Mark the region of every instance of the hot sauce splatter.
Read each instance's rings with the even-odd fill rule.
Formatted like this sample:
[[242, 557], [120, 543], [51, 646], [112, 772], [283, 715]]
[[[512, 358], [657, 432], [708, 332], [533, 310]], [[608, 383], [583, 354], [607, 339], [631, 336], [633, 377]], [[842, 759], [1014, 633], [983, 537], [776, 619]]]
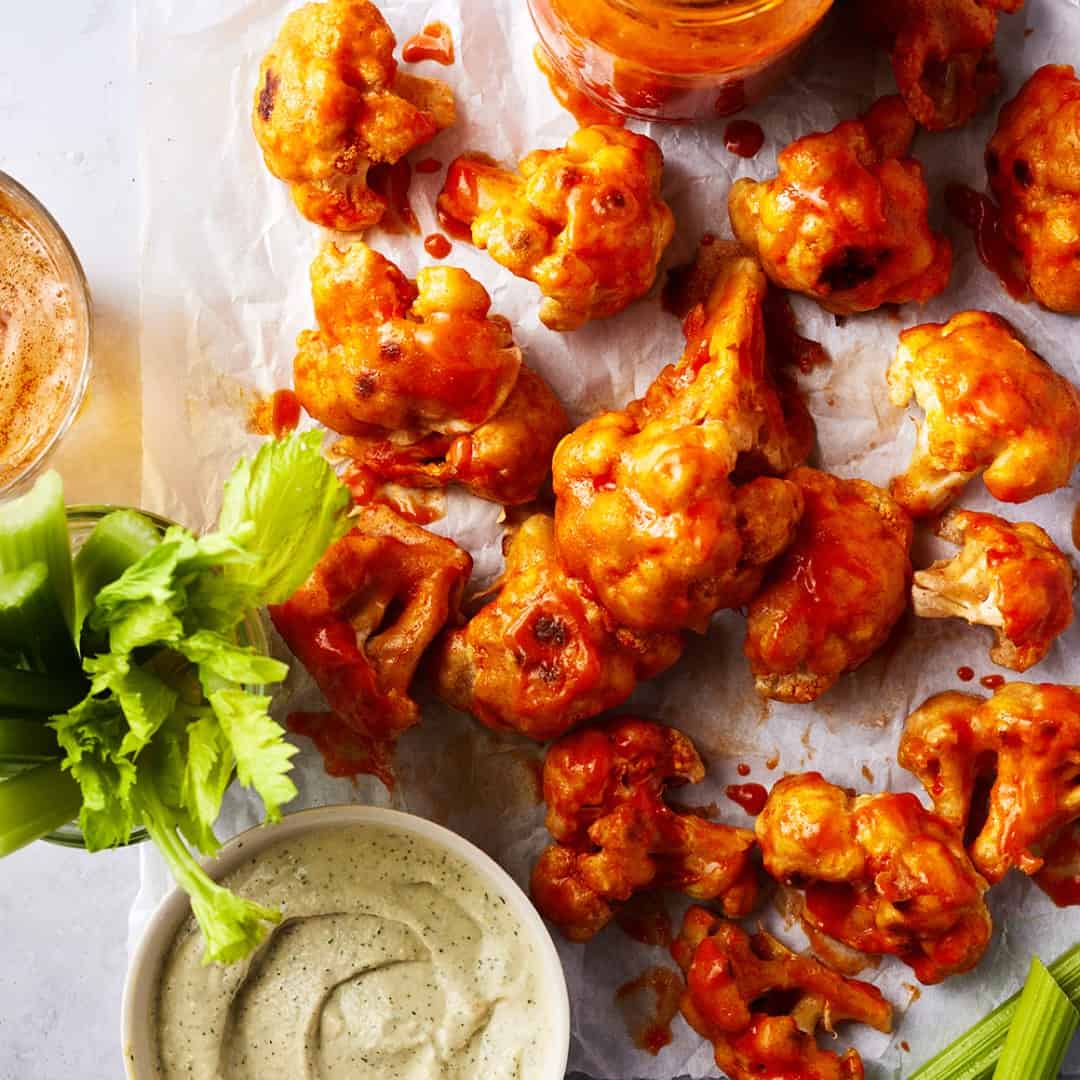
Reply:
[[546, 79], [553, 95], [560, 106], [569, 112], [582, 127], [601, 124], [622, 127], [625, 123], [625, 118], [599, 104], [577, 87], [571, 84], [563, 73], [554, 63], [545, 49], [539, 43], [533, 50], [534, 62]]
[[387, 210], [379, 224], [388, 232], [398, 234], [409, 232], [418, 234], [420, 230], [418, 221], [409, 201], [409, 191], [411, 180], [411, 168], [407, 161], [402, 160], [392, 164], [377, 164], [368, 171], [367, 182], [370, 189], [387, 201]]
[[455, 57], [452, 35], [449, 27], [441, 22], [435, 22], [425, 26], [422, 31], [409, 39], [404, 45], [402, 51], [402, 59], [408, 63], [416, 63], [429, 60], [445, 65], [453, 64]]
[[996, 690], [1005, 684], [1005, 677], [998, 674], [993, 674], [982, 677], [979, 681], [984, 688], [991, 690]]
[[684, 987], [683, 980], [675, 971], [664, 967], [652, 967], [637, 978], [620, 986], [616, 992], [616, 1001], [636, 1046], [654, 1055], [672, 1041], [671, 1023], [677, 1013]]
[[873, 772], [865, 763], [861, 768], [861, 773], [864, 779], [866, 779], [868, 783], [875, 783], [875, 778]]
[[442, 162], [438, 159], [431, 157], [426, 157], [416, 162], [415, 168], [417, 173], [426, 174], [433, 174], [438, 172], [442, 167]]
[[945, 190], [945, 201], [950, 214], [973, 233], [977, 252], [984, 265], [998, 276], [1007, 292], [1014, 298], [1022, 301], [1030, 298], [1026, 280], [1019, 257], [1006, 240], [998, 207], [989, 197], [964, 185], [950, 183]]
[[726, 797], [741, 807], [749, 816], [757, 816], [763, 810], [768, 798], [768, 791], [763, 785], [754, 783], [730, 785], [725, 788]]
[[433, 258], [438, 259], [442, 259], [449, 255], [452, 249], [450, 241], [444, 236], [438, 233], [433, 233], [426, 237], [424, 241], [424, 247], [426, 252]]
[[660, 894], [646, 892], [637, 894], [617, 910], [615, 920], [619, 927], [632, 939], [646, 945], [668, 948], [673, 940], [671, 917]]
[[745, 158], [753, 158], [761, 149], [765, 140], [765, 134], [760, 125], [752, 121], [746, 120], [736, 120], [731, 122], [726, 126], [724, 134], [725, 145], [729, 152]]
[[737, 767], [737, 772], [739, 776], [746, 777], [750, 775], [751, 771], [751, 767], [745, 763], [740, 763]]
[[1080, 551], [1080, 504], [1078, 504], [1074, 512], [1072, 523], [1072, 540], [1075, 547]]
[[962, 666], [957, 669], [956, 674], [958, 679], [964, 682], [969, 682], [973, 680], [975, 674], [974, 669], [969, 666]]
[[250, 433], [281, 438], [296, 429], [302, 414], [302, 409], [299, 399], [293, 391], [285, 389], [276, 391], [267, 397], [257, 399], [253, 404], [249, 416], [247, 429]]
[[779, 753], [774, 753], [766, 762], [766, 768], [770, 771], [775, 770], [778, 766], [780, 761], [780, 757]]

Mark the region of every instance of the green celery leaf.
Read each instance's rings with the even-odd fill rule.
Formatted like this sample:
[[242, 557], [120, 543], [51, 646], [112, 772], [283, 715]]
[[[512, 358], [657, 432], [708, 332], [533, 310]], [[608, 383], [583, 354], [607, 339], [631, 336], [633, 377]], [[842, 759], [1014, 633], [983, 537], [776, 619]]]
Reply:
[[220, 846], [212, 828], [219, 815], [224, 794], [232, 778], [235, 760], [230, 743], [212, 710], [206, 709], [201, 717], [188, 725], [186, 732], [187, 750], [183, 776], [180, 801], [190, 815], [194, 832], [189, 838], [200, 851], [211, 853]]
[[111, 692], [119, 703], [128, 725], [129, 730], [122, 741], [118, 753], [121, 757], [134, 755], [148, 743], [158, 729], [172, 713], [179, 699], [179, 693], [156, 675], [133, 664], [128, 656], [110, 652], [99, 657], [87, 658], [84, 662], [84, 670], [92, 677], [91, 694], [96, 695]]
[[181, 653], [200, 668], [200, 675], [208, 694], [218, 686], [208, 686], [207, 673], [229, 683], [255, 685], [280, 682], [288, 675], [288, 665], [260, 653], [250, 646], [241, 646], [217, 633], [201, 629], [176, 646]]

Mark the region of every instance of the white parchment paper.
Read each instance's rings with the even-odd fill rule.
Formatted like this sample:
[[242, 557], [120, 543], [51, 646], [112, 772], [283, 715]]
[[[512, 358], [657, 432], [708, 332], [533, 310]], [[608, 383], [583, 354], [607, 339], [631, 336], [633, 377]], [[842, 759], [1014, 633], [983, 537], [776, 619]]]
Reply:
[[[250, 103], [260, 57], [274, 38], [292, 0], [138, 0], [136, 34], [140, 105], [139, 134], [144, 203], [141, 256], [144, 465], [143, 504], [197, 528], [213, 521], [224, 477], [237, 457], [255, 447], [244, 422], [254, 394], [290, 385], [295, 334], [312, 323], [307, 268], [322, 236], [294, 210], [284, 186], [267, 173], [249, 126]], [[726, 614], [668, 675], [639, 689], [632, 707], [675, 724], [694, 737], [710, 768], [707, 783], [681, 794], [685, 802], [719, 804], [724, 820], [747, 826], [750, 820], [721, 794], [743, 761], [765, 785], [786, 771], [814, 768], [861, 790], [914, 788], [894, 759], [903, 717], [929, 694], [958, 686], [955, 671], [963, 663], [989, 674], [989, 631], [908, 617], [889, 647], [813, 706], [766, 705], [756, 697], [742, 652], [742, 620]], [[984, 188], [983, 152], [997, 108], [958, 133], [919, 136], [914, 153], [925, 162], [937, 221], [953, 235], [957, 255], [952, 287], [925, 308], [850, 318], [841, 326], [809, 302], [795, 303], [807, 334], [824, 341], [834, 361], [803, 380], [820, 435], [819, 466], [884, 484], [908, 460], [913, 427], [888, 401], [883, 377], [902, 327], [977, 306], [1003, 313], [1062, 372], [1080, 382], [1076, 321], [1012, 302], [977, 259], [969, 235], [944, 220], [941, 192], [949, 180]], [[496, 735], [432, 702], [422, 724], [403, 738], [398, 755], [400, 781], [391, 801], [374, 781], [331, 781], [306, 741], [297, 770], [301, 806], [351, 800], [391, 804], [443, 821], [492, 853], [523, 884], [546, 837], [535, 783], [539, 747]], [[576, 125], [553, 101], [530, 56], [535, 37], [523, 0], [386, 0], [381, 5], [401, 42], [436, 17], [452, 27], [459, 60], [450, 68], [419, 64], [415, 70], [447, 79], [457, 94], [460, 121], [421, 153], [445, 161], [470, 148], [512, 161], [535, 147], [561, 145]], [[693, 128], [649, 128], [666, 153], [665, 192], [679, 228], [664, 265], [685, 262], [706, 230], [728, 235], [726, 195], [734, 177], [772, 175], [777, 150], [801, 133], [829, 128], [894, 88], [888, 65], [879, 55], [861, 54], [826, 30], [811, 46], [799, 76], [772, 100], [745, 113], [762, 124], [769, 140], [757, 158], [745, 162], [724, 150], [721, 123]], [[909, 969], [888, 959], [871, 976], [899, 1009], [896, 1037], [855, 1034], [872, 1076], [903, 1077], [1018, 987], [1033, 951], [1049, 960], [1080, 938], [1080, 913], [1058, 911], [1026, 881], [1011, 879], [991, 894], [996, 926], [993, 943], [978, 971], [914, 996]], [[548, 331], [537, 322], [537, 291], [467, 245], [456, 242], [449, 261], [465, 267], [489, 288], [496, 310], [509, 317], [528, 361], [550, 380], [576, 421], [642, 392], [658, 369], [680, 354], [680, 327], [652, 295], [620, 315], [566, 336]], [[676, 1019], [674, 1042], [654, 1058], [634, 1049], [614, 1000], [614, 989], [655, 963], [672, 963], [664, 951], [632, 943], [613, 926], [584, 948], [559, 942], [574, 1002], [571, 1067], [604, 1079], [716, 1075], [711, 1049]], [[1076, 0], [1029, 0], [1026, 13], [1003, 20], [999, 43], [1009, 96], [1042, 63], [1080, 61], [1080, 8]], [[472, 549], [481, 579], [499, 571], [498, 507], [453, 494], [448, 516], [434, 527]], [[1004, 512], [1040, 522], [1066, 551], [1078, 486]], [[1080, 682], [1080, 626], [1074, 626], [1030, 678]], [[170, 883], [150, 846], [144, 850], [142, 887], [132, 918], [133, 940]], [[374, 230], [365, 238], [411, 274], [426, 260], [418, 237], [396, 237]], [[439, 176], [416, 176], [412, 199], [424, 232], [433, 231]], [[318, 702], [306, 676], [295, 670], [276, 704], [281, 713]], [[253, 802], [232, 794], [221, 824], [223, 837], [258, 821]], [[914, 557], [921, 566], [944, 549], [920, 534]], [[965, 494], [964, 506], [998, 509], [977, 483]], [[787, 939], [803, 948], [802, 934], [774, 919]]]

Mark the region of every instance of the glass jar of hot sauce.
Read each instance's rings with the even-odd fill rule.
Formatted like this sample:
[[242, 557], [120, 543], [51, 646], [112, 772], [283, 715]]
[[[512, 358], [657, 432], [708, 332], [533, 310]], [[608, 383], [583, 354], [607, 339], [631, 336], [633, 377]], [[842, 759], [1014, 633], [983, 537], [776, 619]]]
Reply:
[[554, 70], [554, 77], [604, 107], [634, 118], [675, 122], [696, 121], [728, 115], [765, 96], [787, 72], [796, 53], [829, 11], [834, 0], [527, 0], [545, 53], [543, 66]]

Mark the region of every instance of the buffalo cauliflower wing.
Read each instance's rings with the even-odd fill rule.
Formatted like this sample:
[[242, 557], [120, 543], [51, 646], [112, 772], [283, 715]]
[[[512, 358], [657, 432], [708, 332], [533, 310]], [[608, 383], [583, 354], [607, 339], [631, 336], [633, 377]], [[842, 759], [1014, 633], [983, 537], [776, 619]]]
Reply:
[[960, 830], [944, 817], [926, 810], [914, 795], [887, 793], [857, 796], [828, 782], [818, 772], [785, 776], [774, 787], [755, 827], [766, 870], [777, 880], [804, 890], [804, 918], [814, 929], [866, 954], [894, 954], [911, 966], [920, 982], [932, 984], [976, 966], [987, 945], [993, 925], [983, 897], [988, 885], [965, 852]]
[[454, 267], [425, 267], [412, 283], [394, 264], [359, 241], [342, 251], [332, 243], [325, 245], [311, 266], [312, 293], [319, 329], [301, 332], [293, 368], [296, 393], [309, 414], [346, 437], [338, 448], [380, 479], [423, 488], [459, 483], [481, 497], [508, 504], [531, 501], [546, 481], [553, 448], [569, 426], [563, 409], [544, 380], [523, 365], [506, 319], [490, 314], [490, 299], [484, 288], [465, 271]]
[[909, 469], [890, 484], [893, 496], [915, 517], [928, 516], [942, 511], [981, 470], [989, 493], [1003, 502], [1019, 503], [1067, 484], [1080, 455], [1080, 391], [1025, 345], [1008, 323], [999, 316], [981, 311], [964, 311], [945, 324], [926, 324], [902, 332], [899, 348], [887, 375], [892, 401], [902, 408], [914, 398], [925, 414]]
[[880, 0], [856, 6], [866, 28], [882, 36], [890, 47], [897, 86], [914, 118], [931, 131], [963, 126], [998, 91], [1001, 82], [994, 50], [999, 13], [1019, 11], [1025, 0]]
[[911, 568], [909, 555], [913, 532], [911, 520], [886, 492], [863, 480], [846, 480], [802, 466], [785, 478], [799, 490], [805, 508], [793, 542], [750, 604], [745, 652], [751, 664], [759, 694], [777, 700], [803, 703], [815, 700], [843, 676], [863, 663], [883, 644], [906, 607]]
[[742, 484], [733, 472], [783, 471], [805, 458], [813, 441], [813, 426], [800, 400], [780, 393], [769, 372], [761, 306], [768, 284], [756, 262], [745, 254], [730, 253], [706, 304], [687, 317], [688, 346], [681, 360], [660, 373], [642, 400], [590, 420], [562, 441], [553, 460], [557, 542], [567, 571], [584, 580], [619, 623], [642, 631], [703, 629], [717, 610], [745, 605], [759, 584], [767, 565], [790, 543], [802, 510], [802, 500], [792, 484], [762, 475]]
[[539, 317], [551, 330], [573, 330], [592, 319], [614, 315], [649, 291], [655, 279], [658, 263], [674, 232], [674, 216], [660, 196], [663, 157], [653, 140], [615, 127], [593, 126], [580, 129], [561, 150], [536, 150], [521, 161], [515, 174], [477, 157], [460, 157], [451, 164], [438, 204], [442, 214], [470, 230], [473, 242], [513, 273], [536, 283], [544, 296]]
[[252, 125], [269, 171], [289, 185], [296, 206], [306, 218], [327, 228], [349, 231], [364, 230], [381, 220], [388, 201], [368, 186], [368, 170], [374, 164], [392, 164], [454, 122], [455, 108], [451, 89], [440, 81], [399, 73], [393, 54], [396, 42], [393, 33], [376, 6], [366, 0], [329, 0], [304, 5], [287, 17], [273, 46], [263, 59], [254, 98]]
[[700, 782], [705, 768], [691, 741], [675, 729], [640, 719], [622, 717], [560, 738], [548, 751], [542, 776], [548, 828], [556, 842], [542, 853], [532, 873], [531, 892], [539, 911], [573, 941], [588, 941], [614, 917], [617, 907], [644, 889], [674, 889], [697, 899], [719, 901], [726, 914], [736, 918], [751, 911], [757, 896], [757, 876], [749, 856], [755, 841], [752, 833], [671, 809], [664, 799], [669, 785]]
[[324, 693], [331, 712], [290, 715], [289, 728], [313, 739], [324, 757], [327, 772], [338, 777], [371, 771], [389, 786], [392, 781], [391, 756], [396, 739], [421, 718], [408, 690], [423, 654], [447, 622], [457, 618], [463, 590], [473, 565], [470, 556], [455, 544], [402, 519], [387, 507], [375, 506], [359, 509], [353, 529], [327, 551], [307, 582], [287, 601], [269, 609], [276, 629]]
[[682, 652], [682, 642], [676, 634], [640, 634], [619, 627], [580, 582], [568, 576], [557, 555], [551, 517], [539, 513], [527, 519], [512, 538], [496, 596], [462, 627], [446, 632], [431, 663], [437, 692], [444, 700], [496, 729], [516, 731], [542, 741], [560, 736], [581, 721], [622, 703], [640, 680], [651, 678], [672, 665]]
[[714, 1044], [716, 1065], [732, 1080], [862, 1080], [864, 1072], [860, 1057], [853, 1048], [840, 1054], [817, 1047], [816, 1035], [819, 1027], [835, 1035], [834, 1024], [852, 1020], [886, 1033], [892, 1030], [892, 1009], [879, 990], [869, 983], [842, 976], [813, 957], [797, 955], [763, 930], [753, 935], [700, 907], [690, 907], [671, 951], [686, 976], [686, 988], [681, 1005], [682, 1014], [693, 1029]]
[[1073, 618], [1072, 594], [1076, 583], [1072, 564], [1042, 529], [1033, 523], [1014, 524], [994, 515], [963, 511], [950, 514], [937, 526], [937, 535], [962, 548], [952, 559], [940, 561], [915, 574], [912, 593], [916, 615], [928, 618], [964, 618], [970, 623], [994, 627], [995, 641], [989, 655], [994, 663], [1021, 673], [1044, 658], [1056, 638], [1068, 628]]
[[808, 295], [837, 315], [871, 310], [886, 303], [925, 302], [945, 289], [951, 272], [952, 252], [949, 240], [931, 231], [927, 214], [929, 199], [921, 164], [907, 155], [914, 133], [914, 123], [899, 98], [883, 98], [862, 118], [844, 122], [831, 131], [803, 136], [780, 153], [777, 177], [764, 182], [746, 178], [736, 181], [729, 194], [729, 214], [736, 237], [759, 256], [770, 279], [782, 287]]
[[[941, 815], [972, 838], [970, 849], [975, 866], [991, 883], [998, 883], [1013, 866], [1032, 876], [1043, 867], [1043, 851], [1060, 829], [1080, 817], [1080, 688], [1046, 684], [1036, 685], [1017, 682], [1004, 685], [989, 698], [957, 692], [938, 693], [908, 717], [898, 755], [900, 764], [919, 777]], [[981, 794], [989, 789], [984, 810]]]
[[1000, 204], [1003, 230], [1010, 244], [1021, 254], [1031, 291], [1044, 306], [1057, 312], [1080, 313], [1080, 145], [1075, 134], [1080, 127], [1080, 82], [1071, 66], [1047, 66], [1039, 69], [1001, 112], [998, 127], [989, 144], [986, 157], [990, 184]]

